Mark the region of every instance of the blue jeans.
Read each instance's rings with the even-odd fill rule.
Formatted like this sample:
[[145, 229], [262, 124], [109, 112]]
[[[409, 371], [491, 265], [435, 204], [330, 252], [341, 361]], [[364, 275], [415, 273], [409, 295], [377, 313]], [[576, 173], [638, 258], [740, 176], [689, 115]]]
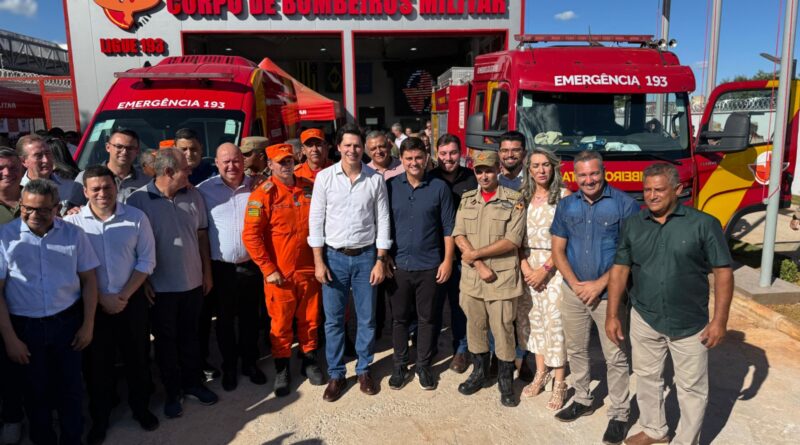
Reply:
[[[439, 315], [435, 332], [438, 338], [443, 322], [443, 310], [445, 302], [449, 302], [451, 318], [450, 325], [451, 329], [453, 354], [462, 354], [467, 352], [466, 324], [466, 317], [459, 304], [461, 271], [461, 261], [456, 261], [453, 266], [451, 275], [448, 281], [438, 287], [439, 309]], [[438, 344], [438, 341], [433, 343]]]
[[368, 371], [373, 358], [375, 335], [375, 312], [377, 296], [376, 288], [369, 283], [370, 273], [376, 262], [376, 252], [374, 248], [355, 256], [348, 256], [331, 248], [325, 247], [326, 263], [332, 278], [330, 282], [322, 286], [323, 306], [326, 318], [324, 327], [326, 339], [325, 349], [330, 379], [344, 378], [346, 373], [344, 361], [345, 313], [349, 293], [352, 288], [357, 327], [355, 347], [358, 358], [355, 372], [360, 375]]

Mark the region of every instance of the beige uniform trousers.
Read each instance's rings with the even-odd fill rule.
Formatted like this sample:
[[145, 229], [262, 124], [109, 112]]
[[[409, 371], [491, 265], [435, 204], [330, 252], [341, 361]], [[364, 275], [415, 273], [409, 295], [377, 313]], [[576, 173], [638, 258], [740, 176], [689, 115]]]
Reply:
[[518, 298], [499, 300], [485, 300], [469, 296], [462, 293], [460, 297], [460, 305], [467, 318], [467, 338], [468, 348], [471, 353], [478, 354], [489, 352], [488, 332], [490, 328], [495, 340], [495, 353], [499, 360], [510, 362], [515, 360], [516, 354], [516, 341], [514, 331], [514, 321], [516, 317]]
[[567, 354], [573, 386], [575, 390], [574, 401], [588, 406], [592, 406], [593, 398], [590, 391], [590, 372], [589, 345], [592, 322], [597, 326], [602, 350], [606, 364], [608, 393], [611, 404], [608, 410], [608, 418], [627, 422], [630, 408], [629, 375], [629, 368], [626, 351], [611, 342], [605, 334], [606, 301], [602, 300], [594, 307], [587, 307], [565, 282], [562, 287], [562, 296], [561, 311]]
[[667, 435], [668, 429], [664, 405], [664, 383], [663, 374], [667, 351], [672, 356], [680, 414], [680, 419], [675, 436], [670, 443], [684, 445], [698, 443], [707, 403], [709, 390], [708, 379], [708, 349], [700, 342], [701, 331], [689, 337], [670, 338], [654, 330], [634, 309], [631, 313], [630, 337], [631, 341], [633, 369], [637, 378], [636, 391], [638, 405], [641, 413], [638, 421], [647, 435], [653, 438], [660, 438]]

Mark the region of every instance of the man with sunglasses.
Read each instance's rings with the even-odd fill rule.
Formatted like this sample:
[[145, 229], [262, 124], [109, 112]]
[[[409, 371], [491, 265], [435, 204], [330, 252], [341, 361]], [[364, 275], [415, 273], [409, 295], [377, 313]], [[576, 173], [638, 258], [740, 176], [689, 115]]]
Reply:
[[319, 313], [321, 293], [321, 284], [315, 279], [314, 257], [311, 249], [306, 242], [309, 232], [308, 222], [313, 184], [311, 180], [295, 176], [293, 148], [289, 143], [271, 145], [267, 150], [272, 176], [250, 194], [244, 221], [243, 242], [252, 259], [259, 267], [264, 277], [264, 290], [267, 308], [272, 319], [270, 337], [276, 373], [274, 388], [276, 396], [287, 396], [290, 391], [290, 376], [289, 363], [294, 336], [293, 321], [297, 318], [297, 335], [302, 353], [302, 372], [312, 385], [324, 385], [324, 377], [317, 363]]
[[250, 136], [242, 139], [239, 148], [243, 156], [244, 162], [245, 175], [253, 179], [256, 183], [261, 182], [270, 176], [270, 171], [268, 167], [268, 161], [265, 150], [269, 143], [268, 138], [261, 136]]
[[17, 142], [16, 148], [26, 172], [21, 181], [23, 187], [30, 181], [34, 179], [48, 179], [56, 184], [61, 201], [59, 211], [61, 215], [66, 214], [69, 209], [85, 204], [86, 200], [83, 194], [83, 187], [78, 183], [58, 176], [54, 170], [54, 160], [53, 153], [44, 137], [33, 134], [24, 136]]
[[300, 165], [295, 167], [294, 174], [298, 177], [302, 177], [314, 181], [319, 172], [333, 164], [328, 157], [329, 147], [323, 133], [320, 129], [312, 128], [306, 130], [301, 133], [300, 139], [302, 146], [302, 151], [306, 158], [306, 162]]
[[[140, 141], [137, 133], [131, 130], [121, 129], [114, 129], [105, 146], [109, 156], [108, 162], [101, 164], [108, 168], [114, 175], [114, 179], [117, 186], [117, 202], [123, 202], [137, 189], [147, 184], [151, 178], [145, 174], [141, 168], [134, 164], [140, 152]], [[84, 173], [80, 172], [75, 179], [76, 183], [83, 184]]]
[[[30, 425], [30, 435], [32, 443], [80, 444], [83, 430], [82, 405], [81, 351], [92, 342], [98, 289], [96, 271], [100, 263], [87, 236], [82, 229], [57, 218], [59, 203], [58, 185], [49, 180], [33, 179], [24, 186], [20, 205], [21, 217], [3, 225], [0, 231], [0, 329], [8, 356], [14, 364], [12, 381], [21, 385]], [[53, 429], [52, 407], [57, 407], [60, 428], [59, 436]]]

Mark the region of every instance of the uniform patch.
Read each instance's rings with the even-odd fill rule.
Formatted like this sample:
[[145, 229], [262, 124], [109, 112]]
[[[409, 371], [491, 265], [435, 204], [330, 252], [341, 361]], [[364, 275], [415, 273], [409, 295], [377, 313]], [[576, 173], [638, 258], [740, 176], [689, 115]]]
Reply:
[[514, 207], [515, 209], [522, 210], [524, 209], [524, 205], [522, 201], [518, 201], [516, 205]]
[[247, 216], [252, 217], [259, 217], [260, 215], [260, 209], [258, 208], [252, 208], [252, 207], [247, 209]]
[[268, 191], [272, 188], [274, 184], [273, 185], [272, 181], [265, 181], [265, 182], [262, 187], [262, 188], [264, 191]]
[[310, 199], [312, 195], [312, 187], [310, 186], [304, 186], [303, 189], [303, 193], [305, 197]]
[[248, 201], [247, 205], [251, 207], [255, 207], [259, 208], [262, 207], [262, 203], [259, 201]]
[[513, 206], [513, 204], [507, 201], [500, 201], [500, 205], [504, 208], [507, 209], [511, 209]]

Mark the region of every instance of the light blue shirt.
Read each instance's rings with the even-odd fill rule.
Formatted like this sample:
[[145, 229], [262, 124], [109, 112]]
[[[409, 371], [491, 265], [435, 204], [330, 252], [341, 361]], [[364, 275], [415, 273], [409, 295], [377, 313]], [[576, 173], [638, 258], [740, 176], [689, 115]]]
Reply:
[[66, 216], [63, 220], [83, 228], [101, 262], [97, 272], [100, 294], [118, 293], [123, 289], [134, 270], [150, 275], [153, 271], [156, 263], [155, 242], [151, 226], [146, 215], [140, 210], [117, 202], [115, 212], [111, 217], [103, 221], [95, 216], [88, 205], [83, 207], [78, 214]]
[[40, 237], [33, 233], [21, 219], [18, 218], [0, 227], [0, 278], [5, 281], [5, 298], [10, 314], [33, 318], [41, 318], [58, 314], [73, 305], [81, 297], [81, 287], [78, 273], [89, 271], [98, 267], [100, 263], [87, 236], [81, 228], [58, 219], [54, 219], [54, 225], [44, 236]]
[[220, 176], [216, 175], [200, 183], [197, 188], [203, 197], [206, 207], [208, 216], [210, 249], [212, 260], [238, 264], [249, 260], [250, 258], [242, 240], [242, 235], [247, 204], [251, 189], [252, 178], [246, 176], [241, 185], [234, 189], [225, 184]]

